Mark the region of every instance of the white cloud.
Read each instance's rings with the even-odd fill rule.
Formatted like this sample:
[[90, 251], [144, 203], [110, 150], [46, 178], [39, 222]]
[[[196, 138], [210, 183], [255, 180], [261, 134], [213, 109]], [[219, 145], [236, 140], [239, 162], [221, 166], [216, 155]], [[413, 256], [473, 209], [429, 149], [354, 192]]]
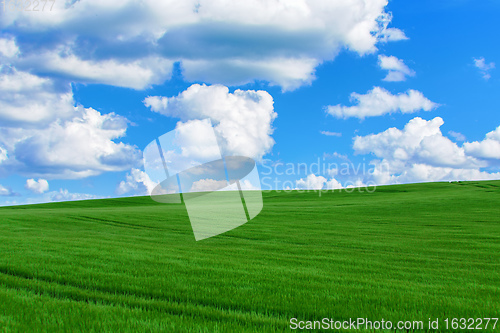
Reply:
[[482, 141], [478, 142], [478, 141], [464, 143], [464, 148], [466, 152], [470, 155], [478, 158], [489, 159], [493, 159], [500, 160], [500, 126], [493, 131], [486, 134], [486, 138]]
[[66, 54], [72, 51], [61, 51], [57, 52], [52, 51], [34, 55], [20, 61], [23, 67], [36, 68], [35, 72], [49, 72], [55, 75], [63, 75], [66, 79], [86, 83], [98, 83], [141, 90], [149, 87], [153, 84], [160, 84], [171, 78], [173, 61], [159, 57], [150, 56], [136, 60], [123, 59], [95, 60], [83, 60], [72, 54]]
[[500, 178], [500, 173], [489, 173], [480, 169], [488, 166], [488, 163], [469, 154], [465, 147], [460, 147], [442, 134], [440, 128], [444, 122], [440, 117], [427, 121], [418, 117], [409, 121], [402, 130], [395, 128], [390, 128], [381, 133], [355, 137], [353, 147], [356, 154], [374, 154], [378, 159], [371, 162], [374, 170], [370, 176], [376, 184], [385, 184], [453, 180], [469, 180], [496, 179]]
[[[180, 60], [188, 80], [232, 85], [259, 80], [265, 80], [288, 91], [313, 81], [315, 68], [324, 61], [333, 60], [340, 50], [346, 48], [361, 55], [377, 51], [377, 43], [407, 39], [402, 31], [388, 26], [393, 16], [385, 12], [386, 0], [324, 0], [270, 1], [252, 0], [240, 2], [226, 0], [146, 1], [133, 0], [115, 1], [84, 0], [68, 3], [57, 0], [52, 11], [46, 11], [41, 15], [8, 11], [3, 12], [0, 27], [15, 35], [27, 33], [35, 37], [28, 41], [18, 40], [19, 54], [8, 40], [1, 48], [7, 55], [20, 57], [13, 65], [21, 64], [26, 72], [42, 68], [45, 74], [53, 75], [58, 74], [77, 81], [111, 84], [139, 89], [168, 79], [172, 63]], [[39, 54], [45, 61], [33, 61]], [[48, 50], [62, 50], [55, 53]], [[137, 77], [131, 77], [135, 70]], [[43, 56], [53, 54], [52, 58]]]
[[339, 181], [332, 177], [327, 181], [326, 182], [325, 186], [327, 190], [334, 189], [339, 189], [343, 188], [342, 184]]
[[38, 181], [37, 181], [33, 179], [27, 179], [26, 183], [25, 188], [35, 193], [39, 193], [40, 194], [48, 191], [49, 189], [49, 184], [47, 180], [43, 179], [38, 179]]
[[100, 196], [90, 194], [80, 193], [72, 193], [65, 189], [60, 189], [59, 191], [55, 191], [49, 192], [40, 198], [36, 198], [28, 201], [31, 203], [40, 202], [52, 202], [71, 201], [86, 200], [103, 198]]
[[[261, 188], [260, 184], [256, 184], [252, 183], [252, 181], [248, 179], [244, 179], [240, 181], [240, 186], [241, 190], [256, 190], [260, 191], [261, 189]], [[256, 181], [255, 179], [254, 181]]]
[[[20, 200], [10, 200], [0, 203], [1, 206], [24, 205], [44, 203], [53, 202], [72, 201], [85, 200], [96, 199], [100, 199], [105, 198], [102, 196], [84, 193], [74, 193], [70, 192], [66, 189], [61, 188], [57, 191], [53, 191], [44, 193], [44, 194], [33, 197], [25, 197]], [[10, 196], [17, 196], [19, 195], [14, 193]], [[0, 187], [0, 194], [1, 192], [1, 185]]]
[[103, 115], [94, 109], [80, 107], [74, 108], [74, 118], [67, 120], [57, 120], [44, 127], [32, 129], [14, 128], [0, 128], [0, 140], [9, 152], [9, 159], [3, 162], [2, 166], [6, 172], [16, 172], [21, 174], [52, 179], [68, 179], [81, 178], [100, 174], [107, 171], [121, 171], [136, 165], [140, 158], [136, 147], [114, 140], [124, 136], [127, 128], [127, 119], [112, 113]]
[[477, 169], [473, 169], [442, 167], [436, 167], [423, 163], [417, 163], [398, 168], [396, 164], [389, 167], [383, 165], [388, 161], [384, 161], [381, 163], [374, 163], [376, 169], [373, 176], [374, 182], [377, 184], [393, 184], [408, 183], [423, 182], [446, 181], [469, 180], [491, 180], [500, 179], [500, 172], [495, 173], [491, 173]]
[[[177, 117], [186, 122], [193, 119], [199, 119], [210, 118], [221, 141], [223, 153], [227, 155], [241, 155], [259, 159], [273, 148], [274, 142], [271, 136], [273, 132], [272, 123], [276, 116], [273, 106], [273, 97], [265, 91], [237, 90], [230, 94], [228, 87], [217, 85], [210, 86], [195, 84], [174, 97], [149, 96], [143, 102], [154, 111], [172, 117]], [[203, 133], [191, 133], [192, 139], [203, 140]]]
[[227, 59], [219, 60], [186, 60], [182, 63], [185, 77], [189, 81], [203, 81], [209, 83], [221, 83], [234, 86], [246, 84], [251, 82], [256, 78], [262, 80], [269, 81], [272, 86], [276, 85], [281, 86], [283, 91], [288, 91], [296, 89], [301, 86], [311, 84], [315, 77], [315, 68], [318, 64], [318, 60], [311, 58], [289, 59], [285, 58], [256, 60]]
[[189, 120], [185, 122], [178, 122], [176, 127], [177, 135], [173, 144], [179, 146], [182, 151], [180, 155], [175, 153], [175, 151], [168, 151], [165, 155], [165, 159], [171, 163], [176, 164], [184, 164], [184, 167], [174, 167], [173, 170], [177, 170], [179, 172], [185, 169], [221, 158], [221, 152], [211, 122], [208, 120]]
[[14, 57], [18, 54], [19, 50], [13, 38], [0, 38], [0, 56], [7, 57], [5, 58], [10, 58]]
[[300, 179], [296, 181], [296, 188], [299, 189], [308, 189], [317, 190], [322, 189], [327, 181], [326, 177], [321, 176], [317, 176], [313, 174], [309, 174], [306, 178]]
[[9, 188], [3, 187], [5, 186], [0, 185], [0, 196], [15, 196], [16, 194]]
[[441, 133], [440, 128], [444, 123], [443, 118], [437, 117], [429, 121], [416, 117], [408, 122], [402, 131], [396, 128], [391, 128], [381, 133], [355, 137], [353, 147], [356, 153], [361, 154], [372, 153], [379, 158], [390, 160], [394, 160], [408, 162], [424, 162], [432, 166], [453, 167], [477, 167], [482, 165], [479, 161], [465, 154], [464, 149], [459, 147], [453, 142]]
[[452, 137], [457, 141], [465, 141], [466, 139], [466, 137], [461, 133], [449, 130], [448, 134]]
[[319, 132], [323, 135], [330, 136], [341, 137], [342, 135], [342, 133], [338, 132], [322, 131]]
[[421, 92], [409, 89], [406, 93], [401, 93], [394, 95], [388, 91], [380, 87], [375, 87], [365, 95], [354, 93], [351, 94], [351, 101], [356, 102], [357, 105], [349, 106], [336, 105], [327, 107], [327, 112], [333, 116], [339, 118], [343, 118], [356, 117], [362, 119], [366, 117], [379, 116], [387, 114], [391, 114], [396, 112], [409, 113], [414, 113], [421, 110], [426, 111], [430, 111], [440, 106], [426, 98]]
[[8, 158], [8, 155], [7, 150], [1, 147], [0, 148], [0, 165], [4, 160], [5, 162]]
[[132, 168], [130, 172], [126, 176], [126, 180], [120, 182], [116, 190], [117, 194], [121, 195], [132, 192], [137, 195], [150, 195], [154, 189], [158, 184], [152, 181], [146, 173], [138, 169]]
[[66, 118], [70, 116], [74, 113], [74, 103], [70, 85], [68, 84], [63, 87], [58, 87], [51, 79], [43, 78], [5, 66], [0, 66], [0, 118], [1, 126], [38, 126], [42, 123], [46, 124], [60, 117]]
[[475, 67], [477, 67], [485, 80], [488, 80], [491, 76], [489, 72], [493, 69], [495, 68], [495, 63], [491, 62], [487, 64], [483, 56], [479, 58], [473, 58]]
[[[314, 174], [310, 174], [305, 178], [303, 178], [296, 181], [296, 189], [318, 190], [323, 189], [328, 190], [339, 189], [343, 188], [342, 184], [337, 180], [333, 177], [328, 179], [322, 176], [317, 176]], [[337, 173], [333, 170], [329, 170], [330, 177]]]
[[415, 72], [405, 65], [403, 61], [394, 56], [379, 55], [378, 57], [379, 65], [381, 69], [388, 70], [388, 75], [382, 80], [386, 81], [393, 82], [401, 81], [405, 81], [407, 76], [414, 76]]
[[228, 187], [228, 182], [225, 180], [203, 179], [200, 179], [200, 180], [193, 182], [192, 186], [189, 192], [201, 192], [214, 191]]
[[384, 13], [377, 18], [377, 21], [379, 26], [379, 30], [376, 34], [376, 36], [380, 42], [384, 42], [406, 40], [408, 39], [404, 32], [399, 29], [395, 28], [388, 28], [388, 26], [392, 20], [392, 13], [390, 12], [388, 13]]
[[367, 187], [367, 183], [366, 185], [361, 179], [358, 179], [354, 181], [349, 181], [347, 185], [346, 186], [347, 190], [348, 189], [363, 187]]
[[379, 35], [379, 39], [381, 42], [398, 41], [403, 40], [407, 40], [408, 38], [404, 33], [404, 32], [399, 29], [395, 28], [387, 28]]

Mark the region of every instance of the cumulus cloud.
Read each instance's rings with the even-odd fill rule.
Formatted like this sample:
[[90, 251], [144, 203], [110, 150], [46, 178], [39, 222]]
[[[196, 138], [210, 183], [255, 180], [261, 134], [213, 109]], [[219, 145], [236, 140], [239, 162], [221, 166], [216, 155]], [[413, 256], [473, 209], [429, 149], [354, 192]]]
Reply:
[[[167, 116], [179, 118], [185, 122], [210, 118], [221, 141], [222, 150], [225, 155], [241, 155], [259, 159], [273, 148], [274, 142], [271, 136], [273, 132], [272, 123], [276, 116], [273, 106], [273, 97], [265, 91], [237, 90], [230, 94], [228, 87], [217, 85], [211, 86], [195, 84], [175, 97], [150, 96], [144, 100], [144, 104], [153, 111]], [[191, 131], [185, 135], [190, 135], [192, 140], [204, 140], [203, 131]], [[190, 140], [187, 136], [183, 141], [187, 142]]]
[[60, 86], [50, 79], [38, 77], [27, 72], [19, 71], [12, 67], [4, 66], [0, 66], [0, 126], [40, 126], [61, 117], [66, 118], [74, 114], [74, 103], [70, 85], [67, 84]]
[[25, 188], [35, 193], [36, 193], [40, 194], [48, 191], [49, 189], [49, 184], [47, 180], [43, 179], [33, 180], [35, 179], [27, 179], [26, 183]]
[[500, 173], [489, 173], [480, 169], [488, 166], [487, 162], [468, 153], [467, 149], [459, 146], [443, 135], [440, 128], [444, 123], [440, 116], [428, 121], [418, 117], [409, 121], [402, 130], [395, 128], [390, 128], [381, 133], [355, 137], [353, 147], [356, 154], [373, 154], [379, 159], [372, 161], [373, 171], [370, 176], [378, 184], [388, 184], [448, 180], [469, 180], [496, 179], [500, 178]]
[[333, 189], [339, 189], [343, 188], [342, 184], [333, 177], [326, 181], [325, 188], [330, 190]]
[[321, 176], [317, 176], [313, 174], [309, 174], [306, 178], [300, 179], [296, 181], [296, 188], [299, 189], [313, 189], [315, 190], [322, 189], [327, 181], [326, 177]]
[[486, 63], [484, 56], [479, 58], [473, 58], [475, 67], [479, 69], [480, 72], [485, 80], [488, 80], [491, 76], [489, 72], [493, 69], [495, 68], [495, 63], [491, 62], [490, 63]]
[[14, 128], [0, 128], [0, 142], [9, 152], [9, 158], [1, 164], [4, 172], [17, 172], [21, 174], [52, 179], [70, 179], [81, 178], [100, 174], [107, 171], [123, 171], [137, 164], [140, 158], [140, 154], [136, 147], [115, 140], [124, 136], [127, 128], [127, 120], [113, 113], [103, 114], [91, 108], [84, 108], [80, 106], [73, 109], [74, 117], [68, 120], [59, 119], [51, 123], [46, 127], [32, 129]]
[[493, 131], [488, 133], [483, 141], [466, 142], [464, 145], [465, 151], [470, 155], [479, 158], [487, 159], [500, 160], [500, 126]]
[[355, 137], [353, 146], [356, 153], [362, 154], [371, 153], [380, 158], [388, 160], [408, 161], [409, 162], [421, 161], [433, 166], [452, 167], [477, 167], [482, 165], [478, 160], [466, 155], [464, 149], [459, 147], [448, 138], [442, 135], [440, 128], [444, 123], [443, 118], [437, 117], [429, 121], [416, 117], [407, 123], [402, 131], [396, 128], [391, 128], [381, 133]]
[[[328, 190], [339, 189], [343, 188], [342, 184], [338, 180], [333, 177], [328, 179], [320, 175], [318, 176], [314, 174], [310, 174], [305, 178], [303, 178], [296, 181], [296, 189], [317, 190], [324, 189]], [[335, 174], [335, 172], [331, 172], [330, 175]]]
[[[187, 80], [231, 85], [263, 80], [289, 91], [314, 80], [314, 69], [323, 62], [333, 60], [340, 50], [346, 48], [361, 55], [377, 51], [377, 43], [407, 39], [402, 31], [389, 26], [392, 16], [384, 10], [388, 0], [304, 0], [283, 2], [252, 0], [243, 2], [202, 0], [172, 1], [133, 0], [106, 2], [95, 0], [83, 0], [70, 2], [56, 1], [53, 10], [40, 15], [10, 11], [2, 12], [1, 28], [14, 35], [28, 34], [34, 38], [16, 40], [19, 53], [10, 39], [0, 43], [1, 54], [19, 58], [13, 64], [27, 71], [43, 70], [44, 74], [61, 76], [80, 82], [104, 83], [140, 89], [168, 79], [174, 62], [181, 62]], [[44, 61], [33, 61], [38, 54]]]
[[392, 82], [405, 81], [408, 76], [414, 76], [415, 72], [405, 65], [403, 61], [394, 56], [379, 55], [378, 60], [380, 68], [388, 71], [387, 76], [382, 80]]
[[120, 182], [115, 192], [120, 195], [126, 194], [132, 192], [136, 195], [150, 195], [155, 187], [159, 184], [153, 182], [145, 172], [135, 168], [132, 168], [130, 172], [126, 176], [126, 180]]
[[346, 119], [350, 117], [355, 117], [362, 119], [369, 117], [395, 113], [395, 112], [408, 113], [414, 113], [421, 110], [426, 111], [430, 111], [440, 106], [426, 98], [421, 92], [411, 89], [404, 93], [400, 93], [396, 95], [391, 94], [390, 92], [380, 87], [375, 87], [365, 95], [356, 93], [352, 93], [350, 97], [351, 101], [356, 102], [357, 105], [351, 106], [344, 106], [340, 105], [330, 106], [326, 108], [327, 113], [335, 117]]

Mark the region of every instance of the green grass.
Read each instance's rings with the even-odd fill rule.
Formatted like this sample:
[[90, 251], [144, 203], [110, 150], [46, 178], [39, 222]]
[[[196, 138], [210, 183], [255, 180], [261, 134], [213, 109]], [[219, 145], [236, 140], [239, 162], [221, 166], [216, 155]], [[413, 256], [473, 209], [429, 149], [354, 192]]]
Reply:
[[290, 317], [306, 320], [365, 318], [372, 320], [421, 320], [427, 323], [428, 319], [500, 317], [500, 181], [482, 182], [434, 183], [379, 187], [375, 193], [318, 192], [264, 193], [264, 209], [255, 219], [236, 229], [196, 243], [184, 206], [159, 204], [146, 197], [86, 201], [0, 208], [0, 327], [7, 332], [69, 331], [102, 332], [278, 332], [289, 331]]

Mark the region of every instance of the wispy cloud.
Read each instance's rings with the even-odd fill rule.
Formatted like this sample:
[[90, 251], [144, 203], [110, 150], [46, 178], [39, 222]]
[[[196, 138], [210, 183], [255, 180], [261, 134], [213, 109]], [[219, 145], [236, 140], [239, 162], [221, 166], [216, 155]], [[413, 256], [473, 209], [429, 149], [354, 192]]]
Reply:
[[323, 135], [329, 136], [340, 137], [342, 136], [342, 133], [338, 132], [322, 131], [319, 132]]
[[466, 137], [461, 133], [453, 131], [452, 132], [451, 130], [447, 133], [456, 140], [459, 141], [465, 141], [466, 139]]
[[5, 187], [1, 185], [0, 186], [0, 196], [14, 196], [18, 195], [9, 188]]
[[488, 80], [491, 76], [489, 72], [496, 67], [494, 62], [486, 63], [484, 56], [479, 58], [473, 58], [475, 67], [477, 67], [485, 80]]

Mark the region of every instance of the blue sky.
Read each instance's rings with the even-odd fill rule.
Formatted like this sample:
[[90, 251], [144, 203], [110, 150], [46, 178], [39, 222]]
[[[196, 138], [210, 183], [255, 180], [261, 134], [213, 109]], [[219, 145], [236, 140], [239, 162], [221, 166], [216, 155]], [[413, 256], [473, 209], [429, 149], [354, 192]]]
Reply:
[[[258, 160], [263, 189], [302, 188], [318, 189], [430, 181], [500, 179], [500, 127], [499, 100], [500, 76], [498, 72], [500, 29], [498, 18], [500, 3], [493, 1], [345, 1], [250, 1], [238, 3], [223, 1], [148, 2], [80, 0], [55, 3], [53, 10], [36, 13], [6, 9], [1, 12], [0, 63], [0, 205], [147, 194], [154, 185], [143, 171], [142, 151], [150, 141], [184, 123], [209, 118], [223, 138], [225, 154], [242, 154]], [[321, 164], [319, 172], [313, 168], [315, 163]]]

